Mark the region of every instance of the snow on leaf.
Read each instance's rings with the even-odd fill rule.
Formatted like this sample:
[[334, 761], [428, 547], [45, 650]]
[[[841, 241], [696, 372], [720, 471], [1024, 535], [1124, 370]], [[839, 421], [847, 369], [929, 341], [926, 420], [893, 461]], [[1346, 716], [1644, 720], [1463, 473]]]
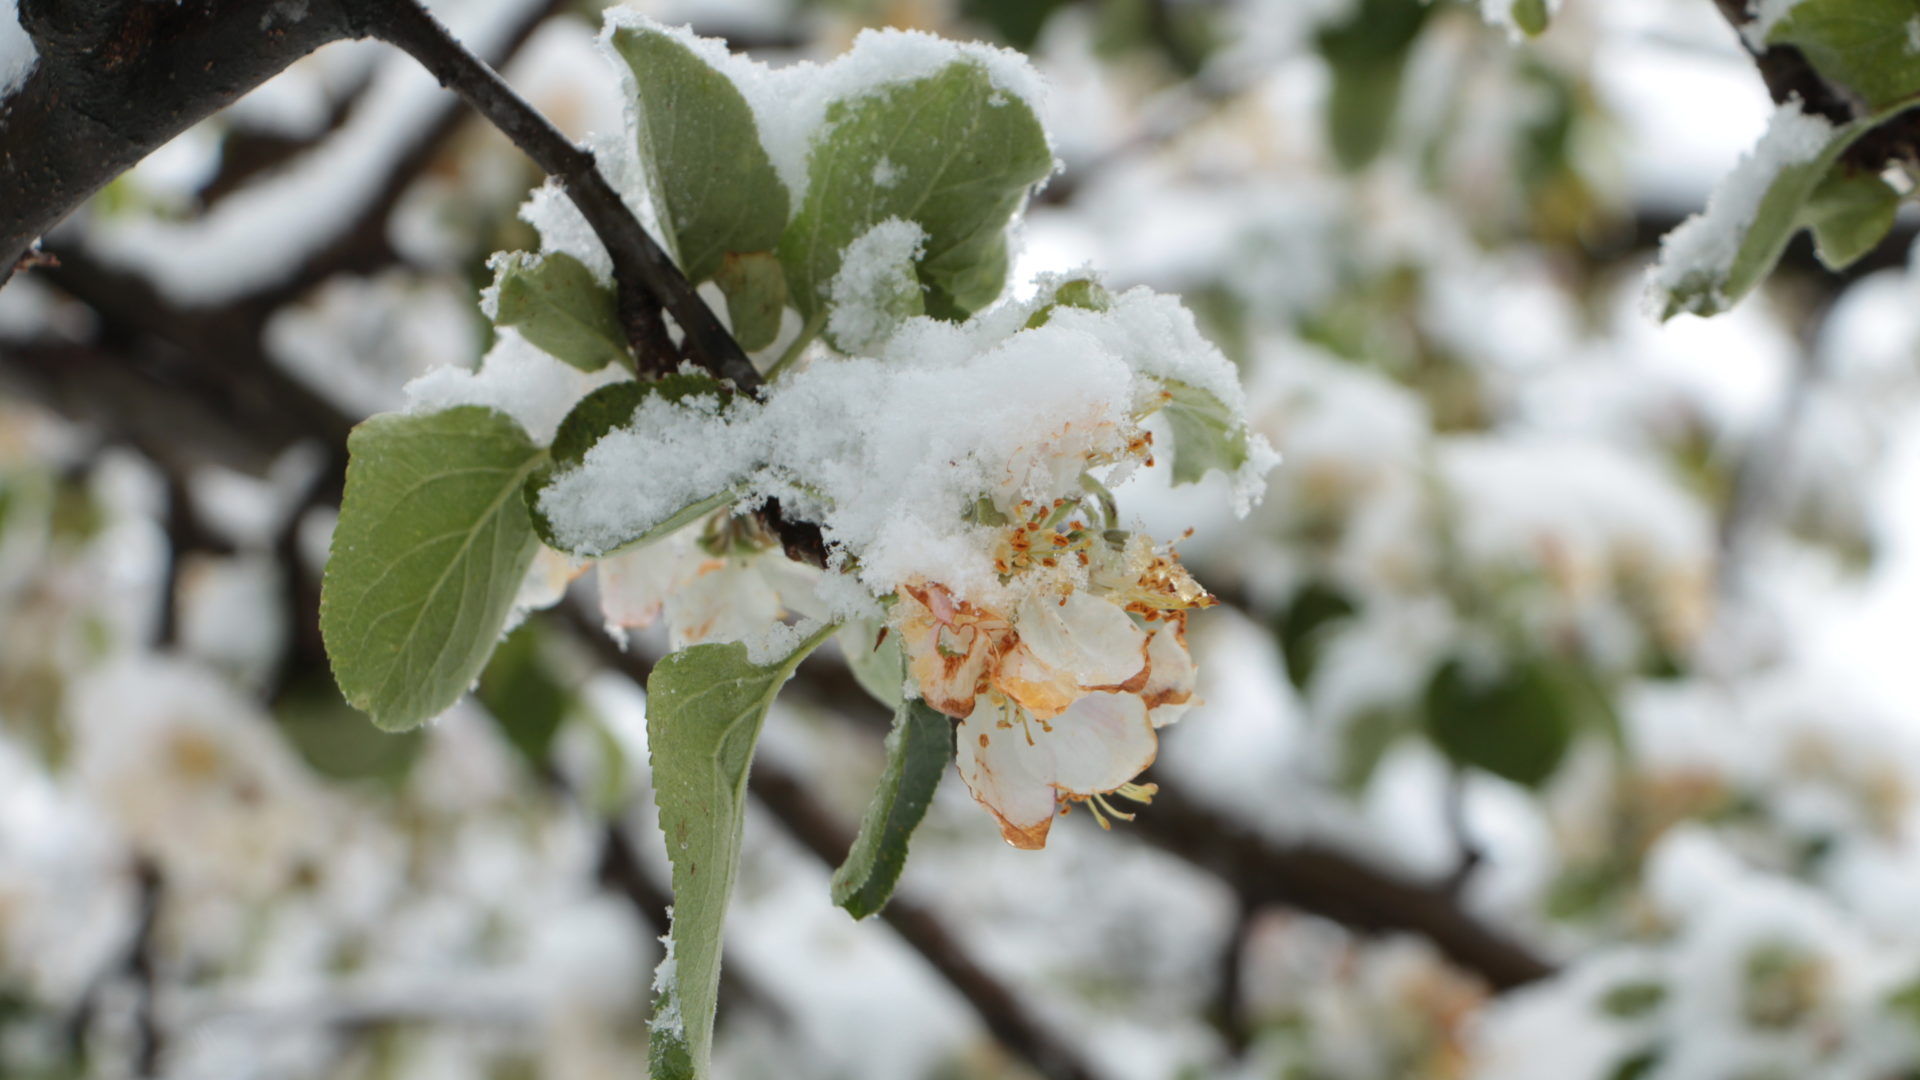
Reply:
[[562, 422], [555, 437], [550, 461], [528, 475], [524, 493], [534, 527], [543, 541], [562, 550], [594, 555], [660, 538], [732, 501], [736, 495], [731, 484], [721, 484], [716, 490], [690, 493], [674, 501], [676, 507], [655, 520], [636, 522], [619, 540], [586, 551], [555, 529], [550, 517], [550, 491], [556, 482], [588, 460], [595, 446], [610, 433], [634, 422], [637, 411], [649, 403], [669, 403], [698, 398], [717, 410], [724, 407], [720, 385], [709, 377], [693, 375], [671, 375], [657, 381], [616, 383], [600, 388], [582, 399]]
[[943, 318], [964, 317], [995, 299], [1003, 286], [1006, 260], [1005, 229], [1032, 186], [1052, 172], [1053, 158], [1041, 125], [1026, 101], [1000, 93], [986, 64], [968, 58], [953, 62], [934, 75], [861, 92], [828, 104], [825, 127], [811, 147], [807, 194], [779, 247], [795, 306], [810, 320], [831, 304], [829, 291], [849, 246], [877, 224], [892, 218], [915, 223], [925, 232], [925, 248], [915, 267], [927, 287], [926, 310]]
[[1905, 105], [1837, 128], [1820, 116], [1805, 113], [1796, 99], [1779, 108], [1759, 144], [1716, 187], [1703, 213], [1694, 215], [1663, 239], [1659, 261], [1649, 274], [1649, 296], [1653, 310], [1663, 319], [1682, 313], [1712, 315], [1729, 309], [1771, 272], [1793, 234], [1806, 224], [1807, 203], [1847, 149], [1868, 131], [1904, 109]]

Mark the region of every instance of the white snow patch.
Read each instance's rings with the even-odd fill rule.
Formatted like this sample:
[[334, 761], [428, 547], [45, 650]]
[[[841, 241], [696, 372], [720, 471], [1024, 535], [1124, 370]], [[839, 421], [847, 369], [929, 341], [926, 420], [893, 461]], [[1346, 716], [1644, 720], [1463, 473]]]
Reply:
[[37, 62], [37, 50], [18, 20], [17, 0], [0, 0], [0, 99], [11, 94], [22, 86]]
[[592, 374], [579, 371], [533, 346], [510, 328], [502, 328], [494, 347], [487, 353], [478, 372], [456, 367], [440, 367], [413, 380], [404, 387], [410, 413], [429, 413], [466, 405], [487, 406], [514, 418], [537, 443], [550, 443], [559, 424], [580, 398], [595, 388], [627, 376], [616, 364]]
[[830, 288], [831, 308], [827, 329], [833, 340], [843, 348], [860, 354], [877, 350], [905, 313], [895, 306], [921, 289], [913, 267], [923, 251], [927, 235], [919, 224], [893, 217], [878, 223], [847, 246]]
[[[673, 938], [667, 933], [658, 938], [665, 950], [653, 977], [652, 987], [659, 1007], [649, 1022], [649, 1029], [685, 1040], [684, 1022], [680, 1006], [677, 985], [677, 963]], [[673, 912], [670, 906], [668, 912], [670, 920]]]
[[[941, 581], [959, 597], [982, 603], [1016, 600], [992, 564], [993, 528], [967, 522], [967, 512], [983, 494], [1007, 511], [1022, 499], [1078, 498], [1081, 472], [1096, 463], [1126, 460], [1136, 412], [1155, 403], [1163, 377], [1214, 392], [1237, 416], [1244, 402], [1230, 363], [1200, 337], [1178, 303], [1140, 289], [1121, 295], [1106, 313], [1059, 308], [1045, 326], [1022, 330], [1032, 305], [1006, 305], [959, 326], [921, 317], [906, 321], [876, 358], [830, 358], [781, 380], [765, 403], [736, 396], [724, 409], [712, 398], [643, 401], [630, 425], [603, 438], [577, 467], [554, 477], [540, 503], [566, 548], [587, 554], [609, 551], [680, 510], [719, 492], [733, 490], [742, 509], [776, 497], [789, 512], [822, 525], [826, 536], [857, 557], [859, 580], [878, 596], [914, 579]], [[1273, 456], [1256, 436], [1258, 461], [1242, 471], [1241, 499], [1256, 497], [1265, 479], [1253, 473]]]

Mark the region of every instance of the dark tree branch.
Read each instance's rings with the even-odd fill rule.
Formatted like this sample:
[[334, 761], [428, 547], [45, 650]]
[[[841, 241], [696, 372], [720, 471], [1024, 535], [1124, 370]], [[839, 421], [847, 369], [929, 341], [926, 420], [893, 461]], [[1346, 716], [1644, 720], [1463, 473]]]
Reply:
[[647, 233], [601, 173], [591, 152], [569, 141], [413, 0], [383, 5], [373, 24], [374, 35], [406, 51], [515, 143], [547, 173], [561, 182], [610, 255], [621, 300], [620, 310], [628, 324], [642, 372], [672, 371], [678, 358], [658, 320], [646, 313], [663, 307], [683, 329], [688, 356], [714, 374], [751, 393], [759, 388], [762, 380], [745, 353], [669, 257]]
[[[1159, 793], [1120, 834], [1138, 837], [1220, 877], [1250, 907], [1281, 905], [1323, 917], [1365, 934], [1404, 933], [1425, 937], [1460, 967], [1480, 976], [1497, 989], [1506, 989], [1553, 975], [1555, 965], [1484, 924], [1463, 908], [1444, 882], [1431, 884], [1408, 881], [1339, 850], [1310, 843], [1277, 843], [1223, 811], [1201, 805], [1175, 785], [1161, 784]], [[877, 732], [885, 731], [891, 719], [863, 693], [848, 693], [845, 677], [816, 665], [805, 665], [795, 683], [836, 706], [833, 713]]]
[[1151, 806], [1144, 809], [1128, 831], [1217, 875], [1250, 903], [1290, 907], [1325, 917], [1364, 933], [1410, 933], [1427, 939], [1463, 969], [1476, 973], [1499, 991], [1549, 977], [1555, 970], [1547, 961], [1483, 924], [1462, 909], [1445, 887], [1406, 882], [1338, 851], [1309, 844], [1278, 844], [1218, 811], [1199, 805], [1177, 789], [1164, 785]]
[[279, 0], [192, 0], [180, 3], [153, 3], [146, 0], [22, 0], [19, 15], [40, 56], [22, 88], [0, 102], [0, 286], [36, 240], [107, 183], [191, 125], [216, 112], [323, 44], [360, 35], [359, 21], [341, 0], [307, 0], [298, 19]]

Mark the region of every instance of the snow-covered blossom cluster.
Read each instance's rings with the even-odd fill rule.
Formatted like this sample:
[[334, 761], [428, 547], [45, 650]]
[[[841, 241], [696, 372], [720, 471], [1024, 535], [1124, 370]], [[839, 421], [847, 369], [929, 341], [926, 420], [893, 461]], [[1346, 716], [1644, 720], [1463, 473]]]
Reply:
[[[670, 859], [656, 820], [644, 697], [624, 675], [696, 646], [738, 642], [760, 663], [842, 627], [765, 721], [754, 782], [802, 777], [823, 819], [853, 823], [889, 762], [859, 695], [925, 706], [956, 738], [896, 895], [1096, 1077], [1360, 1080], [1700, 1080], [1769, 1075], [1889, 1080], [1920, 1069], [1920, 702], [1909, 657], [1920, 604], [1920, 271], [1890, 247], [1844, 281], [1787, 262], [1724, 315], [1647, 319], [1647, 281], [1715, 309], [1776, 177], [1820, 160], [1840, 126], [1768, 99], [1739, 38], [1708, 0], [1258, 0], [1166, 5], [1159, 26], [1109, 5], [654, 3], [613, 25], [662, 30], [739, 85], [796, 207], [834, 96], [923, 76], [959, 55], [1045, 122], [1057, 167], [1008, 236], [1007, 296], [950, 320], [915, 306], [937, 229], [903, 212], [856, 232], [809, 320], [785, 310], [754, 394], [684, 366], [528, 491], [543, 537], [478, 692], [417, 733], [385, 736], [341, 702], [305, 625], [335, 515], [317, 440], [241, 475], [98, 411], [0, 398], [0, 1074], [132, 1075], [150, 1025], [163, 1077], [605, 1077], [643, 1069]], [[551, 448], [581, 401], [634, 382], [618, 363], [587, 372], [473, 313], [494, 247], [572, 255], [605, 285], [611, 264], [561, 189], [538, 182], [503, 139], [466, 132], [444, 145], [390, 209], [378, 271], [334, 275], [223, 340], [222, 303], [290, 280], [418, 141], [441, 92], [402, 56], [339, 45], [154, 156], [48, 241], [152, 282], [151, 303], [349, 416], [487, 405]], [[714, 1075], [982, 1080], [1025, 1068], [969, 1001], [887, 927], [832, 907], [822, 861], [748, 798]], [[510, 83], [596, 153], [643, 223], [662, 221], [595, 21], [548, 20], [503, 69]], [[72, 275], [21, 274], [0, 293], [0, 376], [130, 350], [135, 371], [205, 371]], [[532, 7], [517, 0], [433, 4], [458, 37], [487, 51]], [[1744, 30], [1752, 45], [1833, 0], [1763, 0]], [[37, 62], [0, 0], [0, 97]], [[920, 30], [1016, 43], [1034, 58], [897, 31], [857, 37], [879, 10]], [[1420, 916], [1349, 902], [1340, 882], [1377, 876]], [[819, 528], [826, 567], [785, 556], [780, 522]], [[311, 138], [317, 147], [250, 176], [249, 155]], [[911, 164], [890, 154], [859, 175], [891, 191]], [[1640, 225], [1705, 212], [1656, 250]], [[701, 34], [770, 43], [746, 59]]]

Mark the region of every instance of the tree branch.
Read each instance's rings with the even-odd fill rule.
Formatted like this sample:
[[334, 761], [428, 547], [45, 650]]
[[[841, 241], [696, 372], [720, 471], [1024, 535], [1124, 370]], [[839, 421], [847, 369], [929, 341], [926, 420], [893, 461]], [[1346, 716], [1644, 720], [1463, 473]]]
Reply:
[[24, 85], [0, 103], [0, 286], [34, 242], [94, 193], [180, 132], [224, 107], [323, 44], [360, 35], [358, 21], [339, 0], [308, 0], [297, 19], [277, 0], [210, 0], [165, 4], [136, 0], [21, 0], [19, 15], [40, 56]]
[[[1474, 972], [1496, 989], [1507, 989], [1551, 976], [1556, 969], [1550, 962], [1484, 924], [1462, 908], [1445, 881], [1429, 884], [1408, 881], [1339, 850], [1310, 843], [1277, 843], [1223, 811], [1204, 806], [1173, 785], [1163, 784], [1153, 801], [1121, 833], [1142, 839], [1220, 877], [1248, 906], [1281, 905], [1326, 918], [1363, 933], [1407, 933], [1426, 938], [1463, 969]], [[796, 677], [796, 685], [810, 689], [816, 699], [834, 702], [832, 713], [874, 731], [884, 731], [891, 720], [861, 692], [849, 689], [850, 677], [818, 665], [805, 665]]]

